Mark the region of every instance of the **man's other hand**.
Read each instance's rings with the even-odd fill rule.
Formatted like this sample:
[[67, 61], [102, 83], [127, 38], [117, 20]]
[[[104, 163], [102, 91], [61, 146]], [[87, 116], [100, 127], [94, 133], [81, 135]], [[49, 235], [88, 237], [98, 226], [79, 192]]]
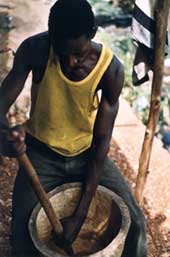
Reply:
[[0, 154], [4, 156], [12, 157], [16, 157], [22, 154], [26, 151], [25, 138], [25, 132], [22, 126], [19, 125], [8, 129], [0, 128]]

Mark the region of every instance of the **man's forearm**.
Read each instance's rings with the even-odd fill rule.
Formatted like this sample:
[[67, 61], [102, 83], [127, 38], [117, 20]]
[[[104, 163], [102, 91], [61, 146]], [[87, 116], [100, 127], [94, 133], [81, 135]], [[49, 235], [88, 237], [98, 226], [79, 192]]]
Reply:
[[8, 124], [8, 120], [5, 113], [3, 113], [0, 109], [0, 127], [4, 127], [8, 126], [9, 122]]
[[24, 86], [25, 81], [28, 75], [29, 71], [25, 71], [22, 73], [13, 69], [12, 69], [4, 80], [0, 86], [0, 121], [3, 123], [8, 124], [8, 120], [7, 120], [6, 116], [10, 108], [20, 93]]
[[75, 213], [76, 216], [81, 220], [81, 219], [84, 220], [86, 216], [91, 202], [96, 190], [99, 183], [103, 168], [103, 164], [98, 164], [94, 161], [95, 162], [91, 163], [91, 168], [89, 168], [88, 175], [85, 182], [83, 183], [82, 194], [81, 200], [79, 205]]
[[2, 102], [0, 99], [0, 128], [3, 128], [8, 127], [9, 123], [7, 118], [6, 115], [7, 117], [6, 110], [5, 112], [2, 104]]
[[90, 158], [88, 162], [87, 173], [85, 180], [83, 183], [82, 190], [82, 194], [80, 202], [75, 212], [75, 214], [80, 220], [84, 220], [87, 214], [90, 204], [95, 193], [101, 177], [103, 171], [104, 163], [105, 158], [106, 158], [109, 147], [109, 143], [110, 139], [106, 140], [106, 138], [103, 143], [101, 139], [101, 142], [90, 151], [92, 151], [89, 158]]

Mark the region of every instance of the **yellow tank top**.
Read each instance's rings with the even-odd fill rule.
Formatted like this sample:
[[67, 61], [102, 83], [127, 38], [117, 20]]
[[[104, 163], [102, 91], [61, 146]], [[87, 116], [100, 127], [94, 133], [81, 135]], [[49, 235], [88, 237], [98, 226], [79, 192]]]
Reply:
[[33, 136], [46, 144], [55, 151], [66, 156], [74, 156], [84, 151], [90, 147], [92, 140], [94, 123], [96, 116], [96, 112], [98, 105], [97, 97], [95, 93], [97, 86], [106, 70], [111, 62], [113, 55], [110, 49], [102, 46], [101, 54], [96, 65], [92, 71], [88, 74], [86, 78], [80, 81], [71, 81], [62, 72], [59, 61], [56, 64], [53, 60], [52, 54], [50, 53], [48, 62], [44, 76], [38, 87], [38, 92], [34, 109], [32, 115], [26, 124], [26, 130]]

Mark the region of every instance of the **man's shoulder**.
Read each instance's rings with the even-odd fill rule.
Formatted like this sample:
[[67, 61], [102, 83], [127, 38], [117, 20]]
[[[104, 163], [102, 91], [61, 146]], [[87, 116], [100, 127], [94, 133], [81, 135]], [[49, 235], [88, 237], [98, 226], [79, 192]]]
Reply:
[[34, 51], [38, 52], [45, 49], [46, 47], [47, 49], [49, 45], [49, 41], [48, 32], [41, 32], [43, 33], [36, 34], [27, 38], [22, 42], [20, 47], [25, 48], [29, 51]]
[[44, 31], [46, 32], [39, 33], [31, 36], [25, 39], [22, 43], [23, 44], [29, 44], [34, 45], [45, 43], [45, 40], [47, 43], [49, 39], [48, 35], [48, 31]]
[[124, 74], [124, 67], [121, 61], [113, 54], [111, 61], [106, 70], [104, 74], [103, 73], [102, 81], [101, 79], [102, 84], [104, 87], [105, 89], [105, 84], [110, 85], [113, 87], [114, 87], [115, 83], [112, 83], [118, 80], [119, 79], [118, 75], [119, 73], [119, 76], [123, 76]]
[[22, 42], [17, 51], [17, 55], [19, 56], [23, 56], [22, 60], [24, 59], [27, 64], [29, 65], [30, 69], [33, 69], [40, 66], [44, 64], [45, 65], [46, 60], [48, 57], [50, 44], [49, 41], [48, 32], [43, 32], [29, 37]]
[[104, 75], [105, 75], [105, 77], [109, 76], [110, 78], [110, 76], [114, 78], [116, 76], [117, 72], [123, 72], [124, 68], [122, 62], [117, 58], [119, 57], [116, 57], [113, 53], [113, 56], [109, 66], [108, 67]]
[[116, 99], [117, 99], [121, 92], [124, 82], [124, 69], [123, 65], [119, 59], [114, 55], [113, 56], [111, 62], [104, 74], [102, 79], [100, 89], [102, 89], [102, 90], [106, 97], [107, 96], [110, 101], [111, 102]]

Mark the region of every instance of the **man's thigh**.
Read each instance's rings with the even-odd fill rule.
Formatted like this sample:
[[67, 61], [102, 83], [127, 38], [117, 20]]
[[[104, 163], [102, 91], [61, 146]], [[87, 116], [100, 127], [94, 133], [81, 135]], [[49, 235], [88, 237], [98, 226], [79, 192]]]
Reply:
[[113, 191], [121, 197], [124, 201], [128, 207], [130, 213], [131, 219], [131, 224], [129, 232], [126, 240], [125, 247], [122, 257], [146, 257], [147, 255], [147, 248], [146, 231], [144, 215], [136, 202], [133, 196], [129, 186], [121, 174], [120, 170], [119, 170], [113, 162], [108, 158], [107, 158], [104, 165], [104, 169], [100, 184], [108, 188]]

